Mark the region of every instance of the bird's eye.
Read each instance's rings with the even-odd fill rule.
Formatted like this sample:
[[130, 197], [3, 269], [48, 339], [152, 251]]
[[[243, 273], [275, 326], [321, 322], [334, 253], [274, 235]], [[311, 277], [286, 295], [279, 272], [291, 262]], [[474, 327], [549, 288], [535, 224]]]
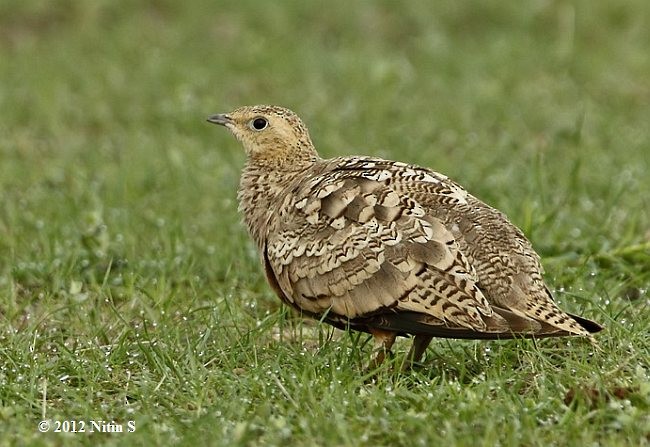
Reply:
[[268, 126], [268, 122], [265, 118], [261, 117], [257, 117], [251, 121], [251, 127], [255, 130], [260, 131], [264, 129]]

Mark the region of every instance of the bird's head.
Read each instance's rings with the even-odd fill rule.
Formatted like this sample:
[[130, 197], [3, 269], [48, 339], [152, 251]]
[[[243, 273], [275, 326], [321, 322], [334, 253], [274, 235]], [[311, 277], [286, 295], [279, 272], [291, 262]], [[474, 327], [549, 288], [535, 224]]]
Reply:
[[306, 127], [298, 116], [292, 111], [282, 107], [265, 105], [239, 107], [230, 113], [212, 115], [208, 118], [208, 122], [224, 126], [241, 142], [249, 158], [265, 160], [290, 161], [294, 159], [301, 159], [307, 156], [313, 158], [317, 156]]

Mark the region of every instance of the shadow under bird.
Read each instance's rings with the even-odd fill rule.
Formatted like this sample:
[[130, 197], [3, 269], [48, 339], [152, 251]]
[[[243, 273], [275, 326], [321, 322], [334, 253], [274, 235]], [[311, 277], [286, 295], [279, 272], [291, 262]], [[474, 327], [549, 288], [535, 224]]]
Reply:
[[229, 113], [210, 116], [207, 121], [227, 127], [243, 146], [248, 158], [241, 176], [238, 198], [244, 221], [260, 252], [268, 281], [282, 301], [305, 315], [322, 320], [338, 328], [368, 332], [374, 336], [377, 354], [370, 366], [380, 365], [398, 336], [414, 336], [408, 361], [418, 362], [433, 337], [472, 339], [499, 339], [521, 337], [585, 336], [593, 341], [592, 334], [603, 329], [598, 323], [560, 310], [543, 280], [540, 259], [525, 236], [504, 214], [480, 201], [448, 177], [423, 167], [371, 157], [356, 156], [321, 159], [302, 120], [292, 111], [278, 106], [244, 106]]

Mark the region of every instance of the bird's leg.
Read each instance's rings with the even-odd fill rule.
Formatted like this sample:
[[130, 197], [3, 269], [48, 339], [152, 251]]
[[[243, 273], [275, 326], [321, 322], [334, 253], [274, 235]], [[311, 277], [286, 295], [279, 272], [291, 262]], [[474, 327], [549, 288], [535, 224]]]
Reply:
[[395, 332], [371, 328], [370, 331], [374, 338], [374, 342], [375, 346], [373, 350], [376, 355], [370, 362], [367, 369], [371, 370], [375, 369], [381, 365], [385, 359], [386, 355], [389, 354], [394, 343], [397, 335]]
[[402, 368], [403, 371], [406, 371], [412, 368], [414, 364], [419, 362], [426, 349], [431, 341], [433, 337], [429, 335], [418, 334], [414, 336], [413, 342], [409, 352], [405, 363]]

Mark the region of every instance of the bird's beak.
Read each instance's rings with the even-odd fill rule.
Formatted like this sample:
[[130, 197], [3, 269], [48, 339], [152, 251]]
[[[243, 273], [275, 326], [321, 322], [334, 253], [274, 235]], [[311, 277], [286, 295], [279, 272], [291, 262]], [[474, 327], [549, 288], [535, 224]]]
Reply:
[[232, 123], [232, 119], [226, 114], [215, 114], [215, 115], [208, 116], [207, 121], [211, 123], [220, 125], [224, 126], [230, 123]]

